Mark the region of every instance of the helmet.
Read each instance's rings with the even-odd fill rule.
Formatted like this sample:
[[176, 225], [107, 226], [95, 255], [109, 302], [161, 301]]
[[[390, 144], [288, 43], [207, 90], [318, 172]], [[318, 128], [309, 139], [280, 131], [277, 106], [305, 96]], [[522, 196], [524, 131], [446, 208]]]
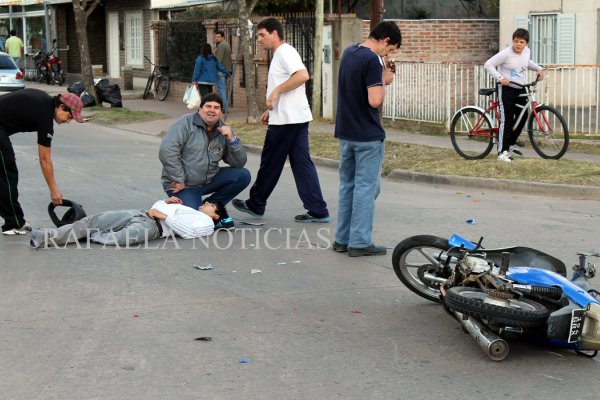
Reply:
[[71, 201], [63, 198], [63, 202], [61, 206], [70, 207], [64, 214], [60, 220], [54, 210], [56, 206], [52, 203], [49, 203], [48, 208], [48, 212], [51, 219], [56, 226], [60, 227], [67, 224], [71, 224], [87, 216], [81, 205], [73, 201]]

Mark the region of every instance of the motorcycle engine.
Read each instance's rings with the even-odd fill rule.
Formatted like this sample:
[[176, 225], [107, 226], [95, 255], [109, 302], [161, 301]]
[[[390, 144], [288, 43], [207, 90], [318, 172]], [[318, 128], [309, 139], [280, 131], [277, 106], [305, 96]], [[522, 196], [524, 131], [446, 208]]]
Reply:
[[463, 261], [463, 266], [472, 273], [477, 274], [490, 271], [492, 267], [490, 263], [483, 258], [476, 256], [468, 255]]

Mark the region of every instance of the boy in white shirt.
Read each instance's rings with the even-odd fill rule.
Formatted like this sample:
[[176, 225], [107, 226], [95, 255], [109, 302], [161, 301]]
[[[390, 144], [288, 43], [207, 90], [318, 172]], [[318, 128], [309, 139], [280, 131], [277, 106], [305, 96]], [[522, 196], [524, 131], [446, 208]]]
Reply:
[[196, 210], [183, 205], [181, 199], [173, 196], [167, 199], [156, 201], [150, 210], [124, 210], [101, 212], [55, 229], [32, 229], [30, 245], [34, 248], [48, 247], [51, 245], [58, 246], [76, 242], [87, 237], [93, 242], [106, 245], [125, 246], [134, 245], [162, 237], [171, 236], [175, 234], [185, 239], [191, 239], [211, 235], [214, 231], [216, 221], [223, 217], [224, 209], [223, 205], [206, 202]]
[[489, 74], [496, 78], [498, 82], [498, 94], [500, 121], [498, 141], [498, 161], [512, 162], [509, 152], [519, 155], [524, 155], [516, 143], [527, 119], [525, 115], [517, 127], [513, 129], [514, 124], [522, 108], [527, 102], [527, 98], [521, 95], [525, 93], [525, 89], [510, 83], [511, 81], [522, 85], [526, 84], [526, 73], [528, 69], [536, 71], [539, 77], [543, 80], [543, 68], [530, 60], [530, 50], [527, 46], [529, 41], [529, 34], [527, 30], [520, 28], [513, 33], [512, 40], [512, 46], [508, 47], [489, 59], [484, 65]]

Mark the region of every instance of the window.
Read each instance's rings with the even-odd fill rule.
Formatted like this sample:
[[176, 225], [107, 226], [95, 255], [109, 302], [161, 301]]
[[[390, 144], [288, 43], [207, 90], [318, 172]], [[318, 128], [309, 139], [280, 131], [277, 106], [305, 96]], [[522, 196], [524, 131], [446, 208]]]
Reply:
[[532, 54], [532, 60], [537, 63], [544, 65], [551, 64], [575, 64], [575, 14], [533, 14], [528, 17], [516, 17], [516, 28], [524, 28], [529, 30], [530, 34], [530, 40], [529, 44]]
[[125, 41], [126, 63], [129, 65], [143, 65], [143, 12], [125, 12]]

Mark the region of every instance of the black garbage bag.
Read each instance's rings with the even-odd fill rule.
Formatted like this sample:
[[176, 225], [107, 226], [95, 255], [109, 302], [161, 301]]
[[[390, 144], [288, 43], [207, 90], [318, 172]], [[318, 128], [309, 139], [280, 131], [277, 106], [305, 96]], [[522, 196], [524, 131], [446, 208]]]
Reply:
[[76, 81], [68, 86], [67, 89], [68, 92], [73, 93], [79, 96], [85, 91], [85, 83], [82, 81]]
[[85, 91], [81, 93], [80, 97], [82, 101], [84, 109], [86, 107], [91, 107], [96, 105], [96, 102], [94, 96], [92, 96], [89, 92]]
[[121, 94], [120, 87], [116, 84], [111, 85], [108, 80], [102, 78], [96, 85], [96, 90], [98, 95], [101, 102], [105, 102], [109, 103], [113, 107], [122, 107], [122, 98]]
[[114, 84], [109, 86], [109, 88], [104, 94], [103, 100], [110, 104], [112, 108], [123, 108], [122, 99], [120, 88], [118, 84]]

